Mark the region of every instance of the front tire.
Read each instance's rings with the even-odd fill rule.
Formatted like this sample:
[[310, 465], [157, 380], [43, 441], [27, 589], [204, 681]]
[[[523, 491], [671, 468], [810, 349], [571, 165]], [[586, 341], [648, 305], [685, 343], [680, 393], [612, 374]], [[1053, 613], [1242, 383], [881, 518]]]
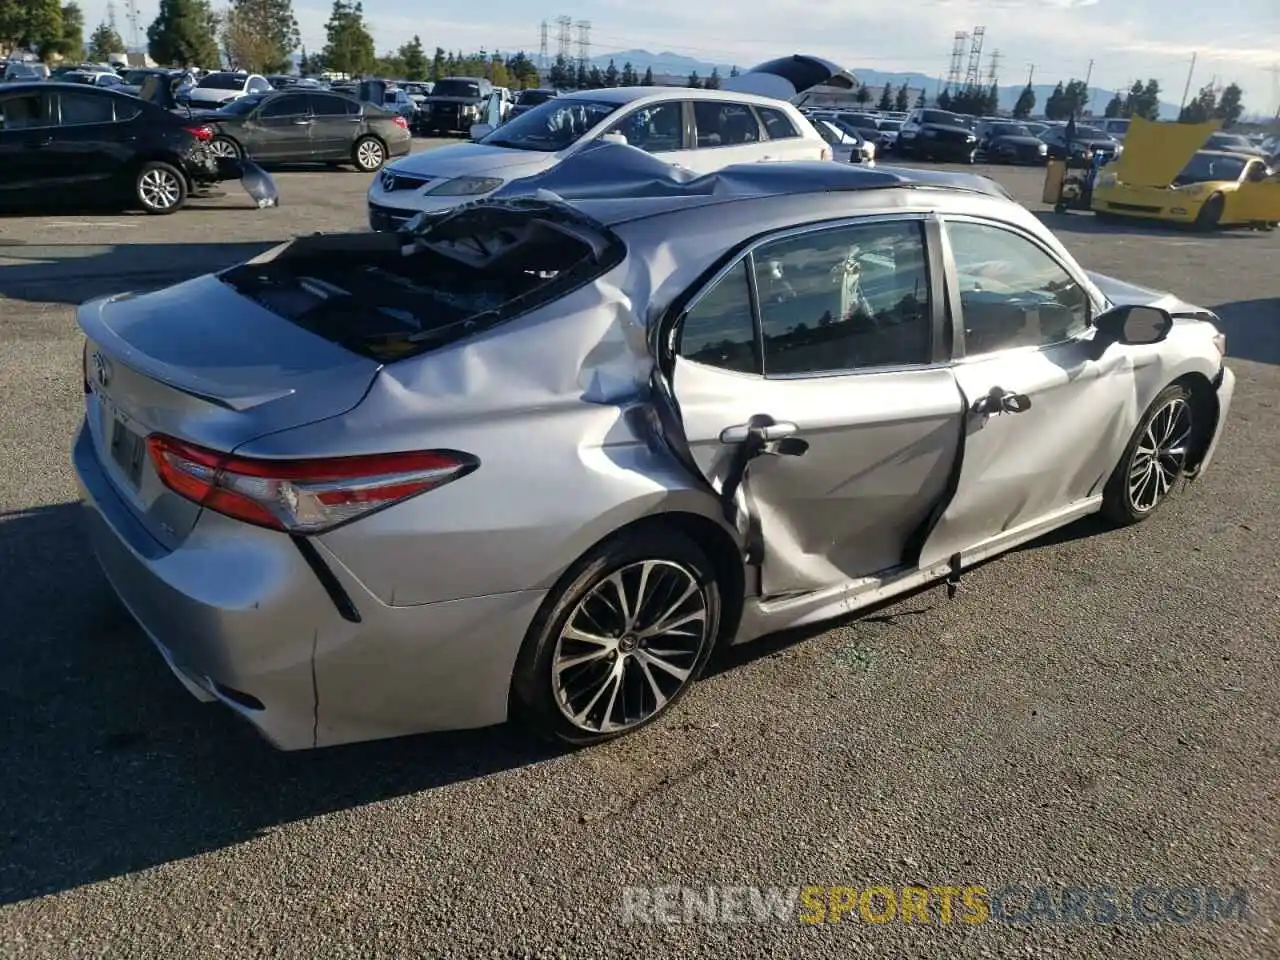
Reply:
[[1218, 227], [1225, 209], [1225, 199], [1221, 193], [1215, 193], [1208, 198], [1202, 206], [1195, 220], [1195, 226], [1197, 230], [1206, 231], [1212, 231]]
[[173, 165], [160, 161], [149, 161], [141, 167], [135, 179], [135, 199], [146, 213], [154, 215], [169, 215], [182, 208], [187, 199], [188, 189], [186, 177]]
[[237, 160], [243, 159], [243, 151], [237, 142], [226, 136], [217, 136], [210, 142], [209, 149], [213, 156], [220, 159]]
[[359, 171], [366, 173], [373, 173], [379, 171], [386, 161], [386, 149], [380, 140], [371, 136], [365, 136], [356, 141], [352, 150], [352, 162]]
[[512, 717], [550, 739], [574, 746], [594, 744], [633, 732], [665, 713], [683, 696], [702, 671], [713, 650], [720, 626], [721, 597], [713, 566], [696, 543], [670, 528], [645, 528], [620, 534], [594, 549], [566, 573], [535, 618], [520, 652], [512, 680]]
[[1104, 489], [1102, 513], [1116, 525], [1126, 526], [1145, 520], [1172, 494], [1185, 474], [1187, 462], [1197, 435], [1196, 408], [1190, 390], [1181, 384], [1172, 384], [1157, 395], [1140, 422]]

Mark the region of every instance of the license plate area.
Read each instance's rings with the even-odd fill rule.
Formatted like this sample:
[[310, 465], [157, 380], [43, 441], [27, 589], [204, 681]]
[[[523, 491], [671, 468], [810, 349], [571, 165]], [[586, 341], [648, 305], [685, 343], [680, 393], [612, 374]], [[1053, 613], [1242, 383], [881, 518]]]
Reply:
[[140, 486], [142, 466], [146, 448], [143, 436], [129, 428], [117, 413], [109, 420], [109, 447], [111, 456], [116, 465], [121, 469], [130, 485], [135, 489]]

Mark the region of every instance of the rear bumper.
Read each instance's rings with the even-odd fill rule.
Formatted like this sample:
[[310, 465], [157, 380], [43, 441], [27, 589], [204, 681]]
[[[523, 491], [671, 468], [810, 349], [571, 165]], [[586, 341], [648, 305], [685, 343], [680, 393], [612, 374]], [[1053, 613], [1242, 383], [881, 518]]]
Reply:
[[108, 581], [186, 688], [200, 700], [220, 702], [246, 720], [279, 749], [295, 750], [437, 730], [483, 727], [505, 721], [511, 673], [525, 633], [546, 591], [530, 591], [411, 606], [389, 606], [376, 599], [318, 543], [310, 542], [360, 616], [357, 623], [343, 617], [330, 594], [290, 537], [205, 512], [181, 548], [169, 552], [153, 539], [120, 498], [100, 464], [87, 429], [81, 427], [72, 457], [85, 509], [91, 544]]

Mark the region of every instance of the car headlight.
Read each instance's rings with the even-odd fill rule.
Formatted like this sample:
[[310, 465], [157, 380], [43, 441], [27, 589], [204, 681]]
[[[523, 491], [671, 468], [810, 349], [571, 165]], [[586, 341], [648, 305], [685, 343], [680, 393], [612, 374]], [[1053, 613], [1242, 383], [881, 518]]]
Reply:
[[977, 139], [975, 135], [970, 134], [966, 136], [966, 143], [974, 143]]
[[438, 196], [476, 196], [492, 192], [502, 185], [503, 181], [497, 178], [469, 177], [461, 177], [448, 180], [427, 191], [425, 195]]
[[1048, 148], [1047, 144], [1040, 143], [1037, 147], [1038, 153], [1042, 155], [1047, 154]]

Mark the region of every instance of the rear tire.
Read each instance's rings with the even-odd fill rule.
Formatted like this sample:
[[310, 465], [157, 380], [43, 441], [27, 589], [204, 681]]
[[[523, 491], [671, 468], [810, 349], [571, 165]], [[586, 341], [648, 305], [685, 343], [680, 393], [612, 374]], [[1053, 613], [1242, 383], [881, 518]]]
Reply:
[[1196, 422], [1197, 407], [1187, 386], [1175, 382], [1159, 393], [1142, 418], [1104, 489], [1102, 513], [1114, 524], [1125, 526], [1140, 522], [1155, 512], [1175, 491], [1185, 475], [1188, 458], [1201, 433]]
[[1215, 230], [1219, 224], [1225, 208], [1225, 199], [1221, 193], [1215, 193], [1208, 198], [1202, 206], [1195, 220], [1196, 230], [1207, 231]]
[[217, 136], [210, 142], [210, 151], [215, 157], [238, 160], [243, 159], [243, 150], [237, 142], [227, 136]]
[[378, 138], [371, 136], [364, 136], [356, 141], [352, 149], [352, 162], [359, 172], [370, 173], [376, 172], [386, 163], [387, 151], [383, 144]]
[[174, 165], [161, 161], [149, 161], [140, 168], [135, 179], [134, 188], [135, 199], [146, 213], [153, 215], [169, 215], [182, 208], [188, 196], [187, 178]]
[[[703, 670], [715, 646], [720, 624], [721, 598], [714, 567], [696, 544], [673, 528], [649, 527], [624, 532], [593, 549], [563, 576], [533, 620], [517, 660], [511, 684], [511, 719], [529, 726], [546, 739], [583, 747], [634, 732], [664, 714], [684, 695]], [[677, 621], [668, 629], [651, 633], [660, 623]]]

